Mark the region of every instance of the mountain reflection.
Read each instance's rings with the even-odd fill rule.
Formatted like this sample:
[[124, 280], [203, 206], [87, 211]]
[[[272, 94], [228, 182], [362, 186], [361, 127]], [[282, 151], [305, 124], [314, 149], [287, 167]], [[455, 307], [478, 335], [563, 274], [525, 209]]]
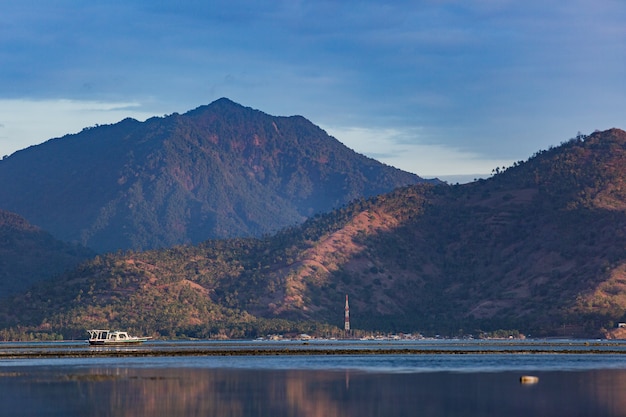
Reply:
[[342, 371], [302, 370], [252, 370], [185, 368], [116, 368], [66, 369], [50, 368], [26, 373], [0, 374], [0, 391], [3, 403], [3, 411], [13, 416], [28, 415], [71, 416], [77, 415], [118, 416], [299, 416], [303, 417], [443, 415], [456, 416], [506, 415], [510, 417], [531, 415], [538, 416], [571, 415], [626, 416], [626, 370], [602, 370], [578, 372], [539, 372], [540, 382], [532, 387], [519, 384], [519, 373], [509, 372], [475, 373], [373, 373]]

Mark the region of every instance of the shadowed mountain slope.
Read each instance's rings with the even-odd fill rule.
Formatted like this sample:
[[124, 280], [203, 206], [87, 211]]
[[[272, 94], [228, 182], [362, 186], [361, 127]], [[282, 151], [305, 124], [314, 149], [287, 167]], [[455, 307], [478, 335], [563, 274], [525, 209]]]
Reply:
[[221, 99], [182, 115], [176, 114], [143, 122], [127, 119], [112, 125], [98, 126], [19, 151], [0, 162], [0, 208], [15, 212], [62, 240], [79, 243], [101, 251], [114, 251], [118, 249], [147, 249], [235, 236], [260, 236], [303, 221], [316, 213], [328, 211], [357, 198], [380, 194], [398, 187], [423, 181], [417, 176], [388, 166], [354, 152], [301, 116], [275, 117], [237, 104], [227, 99]]
[[50, 279], [55, 276], [75, 267], [78, 263], [94, 256], [93, 252], [77, 245], [72, 245], [56, 240], [48, 233], [30, 224], [23, 218], [13, 213], [0, 210], [0, 298], [24, 291], [29, 287], [37, 282]]

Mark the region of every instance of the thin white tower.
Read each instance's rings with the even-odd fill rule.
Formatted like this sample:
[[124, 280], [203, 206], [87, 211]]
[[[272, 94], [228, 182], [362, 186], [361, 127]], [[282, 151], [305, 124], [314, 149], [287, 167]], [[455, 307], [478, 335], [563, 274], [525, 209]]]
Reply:
[[345, 304], [345, 320], [344, 329], [349, 332], [350, 328], [349, 311], [348, 296], [346, 293]]

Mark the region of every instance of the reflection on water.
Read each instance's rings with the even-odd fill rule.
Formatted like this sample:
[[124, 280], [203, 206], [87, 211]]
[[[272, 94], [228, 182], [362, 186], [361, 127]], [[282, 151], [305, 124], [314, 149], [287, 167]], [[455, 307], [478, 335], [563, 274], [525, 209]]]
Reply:
[[469, 373], [447, 372], [419, 373], [374, 373], [349, 371], [168, 368], [106, 368], [54, 367], [40, 368], [0, 368], [0, 415], [16, 416], [273, 416], [333, 417], [339, 416], [491, 416], [626, 416], [626, 370], [603, 370], [534, 372], [540, 379], [538, 384], [530, 386], [519, 385], [519, 372], [491, 372]]

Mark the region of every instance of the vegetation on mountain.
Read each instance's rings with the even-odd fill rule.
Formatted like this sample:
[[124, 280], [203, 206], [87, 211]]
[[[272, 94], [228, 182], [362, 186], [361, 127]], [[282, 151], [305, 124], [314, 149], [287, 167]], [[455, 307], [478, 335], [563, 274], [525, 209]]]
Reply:
[[79, 263], [94, 256], [93, 252], [77, 245], [72, 245], [56, 240], [48, 233], [30, 224], [23, 218], [13, 213], [0, 210], [0, 298], [21, 292], [37, 282], [45, 280], [72, 269]]
[[17, 213], [64, 241], [76, 242], [101, 252], [130, 249], [143, 250], [198, 243], [211, 238], [261, 236], [301, 222], [314, 214], [329, 211], [357, 198], [378, 195], [398, 187], [423, 181], [417, 176], [391, 167], [356, 153], [301, 116], [275, 117], [237, 104], [227, 99], [221, 99], [182, 115], [177, 114], [149, 119], [142, 123], [129, 118], [112, 125], [97, 126], [20, 151], [0, 161], [0, 208]]
[[350, 297], [352, 327], [362, 330], [418, 332], [429, 334], [516, 334], [576, 336], [605, 336], [616, 324], [626, 319], [626, 132], [614, 129], [578, 137], [496, 172], [492, 178], [460, 186], [416, 184], [373, 197], [359, 199], [325, 214], [317, 214], [300, 225], [290, 226], [273, 235], [254, 238], [211, 239], [196, 245], [180, 245], [169, 249], [121, 252], [98, 256], [69, 273], [0, 304], [0, 337], [8, 338], [26, 334], [80, 337], [87, 327], [118, 327], [162, 337], [250, 337], [272, 333], [312, 332], [328, 335], [341, 334], [345, 293]]

